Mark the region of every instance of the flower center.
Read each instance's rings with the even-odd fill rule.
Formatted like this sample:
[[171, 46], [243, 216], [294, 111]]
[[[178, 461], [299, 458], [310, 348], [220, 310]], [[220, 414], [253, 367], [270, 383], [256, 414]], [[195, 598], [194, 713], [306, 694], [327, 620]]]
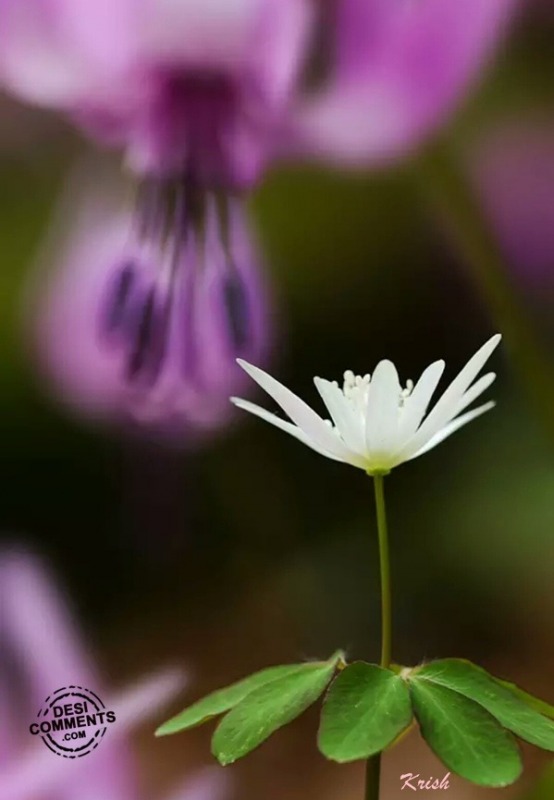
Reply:
[[228, 162], [227, 144], [233, 124], [238, 101], [235, 87], [227, 76], [216, 73], [194, 73], [183, 74], [173, 74], [166, 78], [162, 101], [165, 105], [169, 122], [178, 143], [185, 143], [184, 161], [183, 166], [185, 173], [192, 174], [199, 184], [207, 186], [223, 186], [228, 183], [231, 166]]
[[[352, 405], [361, 417], [365, 419], [371, 382], [371, 376], [369, 373], [362, 376], [356, 374], [350, 370], [344, 372], [344, 380], [342, 390], [345, 397]], [[414, 385], [413, 381], [408, 380], [404, 389], [399, 392], [398, 399], [398, 410], [402, 409], [413, 391]], [[339, 388], [339, 384], [335, 380], [334, 385]]]
[[[192, 177], [196, 184], [210, 190], [235, 189], [248, 184], [251, 179], [248, 168], [252, 159], [254, 123], [251, 108], [254, 97], [248, 99], [234, 77], [223, 72], [203, 70], [165, 69], [155, 71], [144, 79], [148, 81], [149, 95], [134, 118], [129, 138], [127, 156], [133, 171], [142, 175]], [[250, 147], [245, 150], [246, 141]]]
[[344, 372], [344, 381], [342, 390], [344, 395], [356, 409], [360, 415], [365, 416], [365, 411], [367, 406], [368, 394], [371, 380], [369, 374], [362, 376], [354, 374], [350, 369]]

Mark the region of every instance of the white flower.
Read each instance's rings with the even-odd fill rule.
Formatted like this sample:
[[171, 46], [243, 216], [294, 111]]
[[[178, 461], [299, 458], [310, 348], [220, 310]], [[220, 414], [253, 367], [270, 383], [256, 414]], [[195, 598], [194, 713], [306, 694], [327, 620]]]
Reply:
[[501, 335], [495, 335], [473, 356], [426, 416], [428, 406], [445, 367], [444, 361], [437, 361], [426, 368], [415, 386], [410, 380], [403, 390], [394, 364], [386, 359], [378, 363], [372, 375], [356, 376], [350, 371], [345, 372], [343, 389], [333, 382], [316, 377], [314, 381], [333, 421], [322, 418], [288, 389], [262, 370], [242, 360], [237, 360], [240, 365], [277, 403], [293, 422], [287, 421], [250, 402], [237, 398], [231, 398], [233, 403], [282, 429], [324, 456], [360, 468], [371, 474], [383, 474], [402, 463], [425, 453], [458, 429], [495, 405], [491, 401], [465, 413], [461, 413], [491, 385], [495, 378], [495, 373], [489, 373], [472, 383], [500, 341]]

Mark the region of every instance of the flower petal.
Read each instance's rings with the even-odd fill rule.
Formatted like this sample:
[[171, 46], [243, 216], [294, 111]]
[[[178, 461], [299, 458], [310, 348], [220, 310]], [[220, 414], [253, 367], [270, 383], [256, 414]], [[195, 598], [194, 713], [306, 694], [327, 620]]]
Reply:
[[[47, 569], [37, 557], [24, 551], [15, 550], [0, 553], [0, 636], [21, 669], [8, 686], [10, 701], [15, 702], [17, 698], [31, 707], [17, 707], [17, 720], [35, 713], [51, 692], [67, 684], [78, 683], [100, 693], [106, 699], [93, 665], [88, 657], [71, 614]], [[184, 681], [180, 672], [166, 670], [141, 682], [118, 696], [107, 698], [106, 705], [116, 711], [117, 723], [107, 734], [109, 743], [86, 759], [71, 762], [55, 757], [40, 743], [35, 742], [22, 754], [0, 768], [0, 797], [19, 800], [48, 795], [64, 800], [78, 796], [82, 800], [132, 800], [137, 794], [125, 744], [121, 740], [129, 729], [154, 713], [182, 687]]]
[[[125, 71], [131, 59], [135, 42], [133, 20], [136, 15], [136, 0], [18, 0], [3, 0], [0, 6], [0, 30], [2, 41], [0, 52], [0, 77], [10, 89], [24, 99], [37, 104], [61, 108], [73, 107], [101, 98], [105, 101], [112, 91], [116, 74], [119, 70]], [[118, 95], [112, 102], [125, 103], [125, 95]]]
[[468, 423], [494, 407], [496, 402], [490, 401], [466, 413], [450, 422], [434, 436], [421, 448], [414, 454], [404, 460], [411, 460], [427, 452], [436, 446], [457, 430]]
[[142, 678], [110, 698], [109, 702], [116, 712], [118, 721], [124, 728], [128, 729], [155, 714], [179, 692], [183, 689], [185, 682], [185, 677], [181, 669], [167, 668], [147, 677]]
[[104, 749], [86, 759], [69, 762], [60, 758], [54, 759], [49, 751], [40, 743], [33, 746], [17, 759], [13, 759], [8, 768], [3, 770], [0, 776], [0, 797], [12, 800], [27, 800], [31, 797], [51, 795], [61, 799], [77, 797], [81, 800], [133, 800], [136, 796], [136, 789], [129, 773], [129, 780], [124, 781], [118, 773], [127, 770], [127, 761], [120, 741], [133, 727], [150, 718], [182, 688], [183, 682], [182, 676], [176, 670], [166, 670], [142, 680], [122, 693], [108, 698], [106, 705], [116, 710], [117, 724], [110, 728]]
[[278, 109], [282, 103], [288, 99], [304, 60], [313, 21], [312, 4], [303, 0], [262, 0], [262, 9], [255, 37], [249, 49], [252, 58], [249, 68], [252, 77], [262, 90], [269, 108]]
[[242, 63], [252, 40], [262, 7], [262, 0], [186, 0], [148, 0], [142, 3], [140, 23], [142, 53], [152, 61], [163, 63], [195, 63], [199, 68], [209, 65], [218, 68]]
[[399, 455], [405, 460], [418, 451], [451, 419], [458, 413], [458, 407], [464, 394], [501, 340], [501, 336], [497, 333], [487, 341], [468, 362], [437, 402], [418, 430], [402, 449]]
[[61, 686], [78, 682], [93, 688], [98, 685], [98, 677], [63, 596], [46, 567], [36, 556], [24, 551], [14, 550], [0, 555], [0, 596], [2, 611], [2, 633], [19, 662], [25, 665], [25, 673], [21, 679], [27, 682], [25, 699], [33, 710], [39, 707], [50, 693]]
[[[244, 209], [235, 203], [230, 204], [225, 242], [223, 242], [215, 204], [208, 202], [203, 239], [183, 260], [181, 270], [190, 270], [198, 256], [195, 254], [203, 247], [204, 260], [190, 280], [187, 288], [189, 311], [188, 335], [193, 341], [190, 348], [195, 356], [187, 371], [192, 372], [192, 384], [199, 384], [200, 406], [211, 396], [229, 411], [228, 398], [230, 394], [239, 394], [249, 381], [242, 371], [237, 369], [236, 358], [240, 356], [250, 362], [263, 363], [267, 360], [270, 336], [268, 323], [270, 318], [269, 291], [264, 282], [261, 256], [252, 235]], [[232, 253], [232, 265], [228, 262]]]
[[337, 25], [335, 61], [337, 69], [329, 86], [297, 107], [291, 130], [292, 144], [305, 154], [334, 159], [346, 165], [381, 162], [406, 155], [439, 125], [443, 124], [472, 81], [476, 78], [494, 47], [501, 37], [517, 0], [429, 0], [385, 2], [381, 0], [341, 0]]
[[304, 37], [307, 31], [308, 7], [306, 0], [200, 0], [146, 0], [137, 12], [139, 16], [140, 56], [151, 63], [191, 65], [198, 69], [207, 68], [211, 70], [224, 69], [240, 74], [251, 66], [257, 65], [262, 69], [258, 76], [261, 80], [270, 79], [278, 93], [289, 84], [295, 72]]
[[337, 385], [315, 376], [314, 382], [341, 436], [348, 448], [362, 455], [365, 449], [363, 421]]
[[274, 378], [260, 369], [238, 358], [239, 364], [275, 401], [296, 424], [310, 440], [323, 449], [328, 451], [341, 460], [350, 461], [351, 453], [339, 438], [320, 416], [315, 413], [307, 404]]
[[56, 3], [51, 0], [4, 0], [0, 6], [0, 27], [2, 42], [0, 53], [0, 73], [3, 81], [9, 88], [25, 100], [41, 104], [63, 104], [79, 95], [82, 85], [82, 64], [78, 54], [63, 37]]
[[343, 460], [330, 453], [316, 444], [297, 426], [283, 419], [261, 407], [249, 401], [234, 397], [230, 397], [231, 402], [237, 407], [255, 415], [296, 438], [300, 441], [320, 454], [334, 460], [342, 461]]
[[419, 426], [427, 410], [429, 403], [441, 377], [445, 367], [445, 363], [442, 359], [430, 365], [424, 370], [409, 397], [406, 398], [403, 411], [399, 425], [399, 441], [403, 442], [409, 437], [413, 435]]
[[398, 414], [399, 400], [401, 389], [396, 368], [390, 360], [382, 360], [376, 367], [372, 375], [369, 387], [366, 411], [366, 445], [369, 452], [379, 454], [383, 452], [389, 452], [395, 449], [398, 424]]
[[459, 414], [472, 403], [493, 383], [496, 377], [496, 374], [491, 372], [483, 376], [465, 392], [461, 399], [456, 411], [456, 415]]

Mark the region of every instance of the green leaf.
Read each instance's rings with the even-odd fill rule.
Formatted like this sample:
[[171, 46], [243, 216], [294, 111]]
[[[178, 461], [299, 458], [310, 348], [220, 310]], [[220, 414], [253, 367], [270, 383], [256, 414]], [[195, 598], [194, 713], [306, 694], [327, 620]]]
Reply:
[[546, 718], [532, 708], [512, 690], [502, 685], [484, 670], [468, 661], [459, 659], [446, 659], [427, 664], [416, 672], [417, 679], [431, 682], [453, 690], [478, 703], [497, 719], [503, 726], [524, 740], [544, 749], [554, 751], [554, 722]]
[[450, 689], [420, 678], [418, 673], [409, 680], [414, 711], [418, 720], [423, 736], [435, 753], [450, 770], [479, 785], [491, 787], [504, 787], [514, 782], [521, 773], [522, 766], [518, 748], [514, 740], [487, 711], [473, 701]]
[[229, 686], [216, 691], [203, 698], [187, 708], [160, 726], [155, 732], [156, 736], [170, 735], [200, 725], [217, 716], [233, 708], [252, 692], [262, 686], [278, 679], [303, 672], [307, 664], [296, 664], [273, 666], [255, 673]]
[[332, 683], [324, 703], [318, 740], [319, 749], [327, 758], [340, 762], [346, 762], [366, 758], [383, 750], [411, 723], [413, 717], [409, 692], [406, 682], [389, 670], [362, 662], [357, 662], [346, 667]]
[[554, 706], [528, 693], [512, 682], [506, 681], [495, 676], [491, 676], [496, 683], [511, 691], [521, 700], [540, 714], [541, 714], [554, 720]]
[[217, 728], [212, 740], [212, 752], [222, 765], [226, 765], [234, 762], [254, 749], [268, 738], [271, 734], [297, 717], [322, 694], [332, 677], [340, 657], [339, 653], [326, 662], [307, 663], [295, 672], [278, 678], [261, 686], [250, 693], [231, 711], [226, 715]]

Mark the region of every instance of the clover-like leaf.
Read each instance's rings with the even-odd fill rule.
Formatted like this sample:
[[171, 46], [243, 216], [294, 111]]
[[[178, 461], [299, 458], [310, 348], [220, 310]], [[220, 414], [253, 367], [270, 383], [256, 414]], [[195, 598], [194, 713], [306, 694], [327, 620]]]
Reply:
[[171, 735], [202, 724], [219, 715], [233, 708], [252, 692], [262, 686], [278, 679], [293, 675], [299, 672], [302, 673], [306, 667], [306, 663], [272, 666], [255, 673], [235, 683], [210, 694], [191, 705], [161, 725], [156, 731], [155, 736]]
[[400, 733], [410, 725], [413, 717], [409, 692], [406, 682], [390, 670], [362, 662], [356, 662], [346, 667], [332, 683], [324, 703], [318, 739], [319, 750], [328, 758], [342, 763], [367, 758], [381, 751], [395, 740]]
[[423, 736], [431, 748], [449, 769], [476, 784], [489, 787], [503, 787], [512, 783], [519, 777], [522, 767], [519, 751], [515, 740], [497, 721], [491, 714], [474, 701], [453, 690], [423, 679], [416, 673], [409, 681], [414, 711]]
[[484, 670], [468, 661], [460, 659], [445, 659], [427, 664], [415, 673], [418, 681], [426, 681], [449, 688], [478, 703], [497, 719], [503, 726], [524, 740], [544, 749], [554, 751], [554, 723], [532, 708], [512, 690], [502, 685]]
[[224, 717], [215, 731], [212, 741], [212, 752], [221, 764], [227, 765], [246, 755], [267, 739], [271, 734], [297, 717], [320, 697], [331, 679], [342, 655], [338, 653], [326, 662], [315, 662], [302, 664], [300, 669], [264, 684], [250, 693]]
[[496, 683], [511, 691], [522, 701], [541, 715], [554, 719], [554, 705], [534, 696], [522, 689], [517, 685], [513, 683], [499, 678], [495, 676], [491, 676]]

